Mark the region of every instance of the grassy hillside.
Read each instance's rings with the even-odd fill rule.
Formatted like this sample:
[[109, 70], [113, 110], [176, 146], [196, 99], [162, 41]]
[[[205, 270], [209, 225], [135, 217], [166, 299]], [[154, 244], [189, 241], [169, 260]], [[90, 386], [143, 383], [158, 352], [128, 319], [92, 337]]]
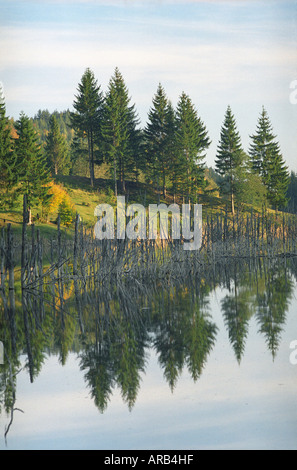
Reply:
[[[94, 209], [99, 204], [105, 203], [115, 206], [117, 201], [113, 189], [113, 181], [105, 177], [96, 178], [95, 188], [91, 188], [89, 178], [80, 176], [60, 176], [55, 178], [55, 185], [69, 197], [74, 209], [80, 216], [84, 223], [88, 227], [93, 227], [95, 222], [94, 215]], [[169, 193], [164, 199], [155, 191], [151, 185], [147, 185], [142, 182], [137, 182], [128, 181], [126, 184], [126, 203], [129, 204], [136, 202], [148, 207], [148, 204], [162, 202], [168, 205], [174, 202], [173, 196]], [[199, 195], [199, 202], [204, 206], [204, 213], [213, 213], [225, 211], [227, 201], [220, 197], [217, 185], [208, 172], [206, 174], [208, 185], [207, 189], [204, 193]], [[32, 210], [32, 220], [35, 225], [39, 227], [43, 236], [49, 238], [56, 232], [57, 208], [49, 214], [47, 220], [41, 216], [42, 212], [40, 207], [34, 207]], [[21, 235], [22, 213], [22, 196], [19, 196], [13, 209], [7, 212], [0, 211], [0, 227], [10, 222], [14, 229], [14, 233]], [[240, 209], [250, 212], [252, 206], [244, 205]], [[175, 202], [179, 204], [183, 202], [182, 198], [176, 198]], [[71, 235], [73, 229], [70, 227], [66, 231]], [[261, 212], [261, 207], [252, 209]]]

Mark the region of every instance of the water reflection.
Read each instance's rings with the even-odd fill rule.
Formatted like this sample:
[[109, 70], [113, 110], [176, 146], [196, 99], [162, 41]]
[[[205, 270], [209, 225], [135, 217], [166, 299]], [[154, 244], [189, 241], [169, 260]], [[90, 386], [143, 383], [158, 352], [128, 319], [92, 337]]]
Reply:
[[26, 367], [31, 383], [37, 378], [48, 355], [57, 354], [61, 363], [65, 365], [69, 352], [77, 353], [86, 384], [97, 408], [103, 413], [106, 409], [116, 386], [120, 389], [122, 398], [131, 411], [135, 403], [141, 386], [141, 375], [146, 371], [148, 351], [154, 349], [166, 381], [173, 392], [183, 370], [187, 369], [194, 381], [199, 380], [207, 363], [208, 357], [216, 342], [218, 330], [210, 308], [210, 294], [219, 287], [225, 294], [221, 302], [221, 310], [225, 327], [237, 361], [241, 362], [248, 338], [249, 324], [252, 317], [256, 319], [259, 329], [273, 358], [276, 356], [286, 322], [286, 316], [293, 293], [297, 270], [296, 259], [238, 260], [227, 259], [211, 263], [181, 279], [164, 278], [148, 283], [132, 277], [117, 282], [99, 283], [77, 278], [54, 282], [49, 279], [42, 279], [42, 288], [20, 290], [17, 283], [15, 290], [1, 291], [0, 316], [0, 338], [4, 344], [5, 362], [0, 368], [0, 410], [10, 414], [12, 423], [17, 393], [16, 384], [17, 375], [22, 367]]
[[248, 332], [250, 318], [255, 315], [259, 326], [259, 330], [264, 336], [268, 347], [271, 352], [273, 357], [275, 357], [281, 338], [281, 333], [285, 324], [286, 318], [286, 313], [288, 309], [293, 295], [294, 283], [291, 263], [268, 260], [264, 264], [260, 259], [257, 266], [250, 267], [246, 270], [236, 264], [230, 266], [230, 272], [226, 282], [229, 291], [222, 301], [221, 306], [223, 317], [236, 358], [239, 363], [243, 355]]

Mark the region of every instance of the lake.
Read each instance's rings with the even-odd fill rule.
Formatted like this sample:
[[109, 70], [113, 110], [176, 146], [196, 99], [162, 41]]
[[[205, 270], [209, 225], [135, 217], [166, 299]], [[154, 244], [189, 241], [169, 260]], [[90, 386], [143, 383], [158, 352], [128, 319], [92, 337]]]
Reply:
[[16, 310], [11, 316], [9, 299], [2, 292], [1, 307], [1, 333], [7, 360], [0, 366], [1, 404], [0, 449], [113, 449], [117, 450], [136, 449], [297, 449], [297, 367], [291, 343], [297, 339], [296, 261], [276, 258], [268, 260], [228, 260], [209, 267], [198, 275], [190, 275], [183, 280], [165, 279], [148, 285], [140, 280], [116, 283], [108, 288], [64, 283], [59, 288], [48, 283], [43, 294], [30, 290], [21, 297], [17, 290], [13, 304]]

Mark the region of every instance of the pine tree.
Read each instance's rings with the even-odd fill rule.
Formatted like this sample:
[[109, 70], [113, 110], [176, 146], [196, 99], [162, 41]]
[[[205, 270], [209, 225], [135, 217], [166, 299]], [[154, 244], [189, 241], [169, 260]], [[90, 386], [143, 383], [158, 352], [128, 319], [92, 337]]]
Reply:
[[70, 114], [71, 124], [76, 132], [77, 136], [87, 139], [88, 145], [89, 170], [90, 174], [90, 183], [92, 187], [94, 187], [95, 177], [94, 173], [95, 153], [95, 147], [100, 141], [100, 135], [103, 106], [103, 95], [92, 71], [88, 67], [82, 77], [81, 82], [78, 86], [78, 94], [73, 104], [75, 111]]
[[164, 89], [160, 83], [153, 98], [152, 105], [148, 114], [148, 121], [144, 132], [146, 143], [146, 150], [148, 159], [148, 163], [151, 169], [151, 176], [158, 189], [162, 187], [163, 196], [166, 196], [166, 176], [168, 173], [169, 162], [168, 147], [168, 121], [169, 103]]
[[68, 199], [69, 198], [64, 197], [59, 205], [58, 209], [58, 213], [60, 216], [61, 223], [66, 226], [70, 226], [73, 221], [75, 217], [75, 210], [73, 206]]
[[50, 130], [47, 137], [45, 151], [48, 163], [51, 170], [52, 174], [56, 175], [59, 174], [68, 174], [70, 165], [70, 155], [67, 143], [65, 137], [61, 134], [58, 123], [57, 118], [53, 115], [50, 121]]
[[287, 192], [288, 206], [287, 208], [289, 212], [296, 213], [297, 213], [297, 174], [293, 171], [291, 171], [289, 187]]
[[135, 109], [135, 105], [130, 105], [130, 99], [127, 87], [121, 74], [117, 67], [114, 74], [110, 80], [108, 90], [105, 98], [104, 117], [102, 127], [102, 134], [104, 141], [104, 152], [106, 161], [111, 164], [114, 178], [115, 193], [117, 196], [117, 180], [119, 179], [121, 183], [121, 188], [124, 193], [126, 190], [125, 183], [127, 174], [130, 174], [135, 168], [135, 159], [137, 155], [137, 147], [139, 139], [139, 135], [137, 130], [138, 120]]
[[262, 208], [266, 201], [267, 192], [265, 187], [262, 181], [261, 176], [253, 171], [249, 157], [244, 151], [243, 154], [243, 160], [240, 166], [236, 171], [235, 176], [237, 184], [236, 185], [236, 195], [237, 203], [248, 204]]
[[244, 155], [241, 143], [241, 139], [238, 131], [237, 130], [236, 122], [231, 110], [230, 106], [228, 106], [223, 125], [221, 129], [220, 139], [215, 162], [216, 166], [216, 170], [220, 175], [224, 177], [224, 190], [230, 197], [232, 215], [235, 211], [234, 204], [234, 199], [236, 192], [237, 181], [236, 174], [243, 161]]
[[176, 133], [177, 127], [176, 116], [175, 111], [171, 102], [169, 100], [168, 104], [166, 120], [166, 128], [167, 142], [166, 149], [168, 164], [168, 178], [170, 182], [173, 192], [174, 202], [180, 187], [184, 180], [182, 172], [183, 168], [181, 163], [178, 157], [178, 153], [176, 143]]
[[17, 181], [16, 162], [16, 158], [13, 149], [13, 142], [8, 117], [6, 117], [6, 108], [2, 89], [0, 87], [0, 204], [2, 208], [7, 204], [11, 205], [13, 202], [15, 194], [14, 187]]
[[287, 204], [287, 200], [286, 196], [288, 188], [290, 175], [281, 154], [280, 148], [273, 131], [271, 123], [266, 110], [263, 106], [258, 122], [255, 134], [251, 136], [251, 143], [249, 153], [252, 167], [254, 172], [261, 176], [264, 185], [267, 191], [267, 198], [270, 203], [277, 208], [281, 206], [283, 207]]
[[273, 133], [271, 124], [267, 112], [263, 106], [258, 122], [255, 134], [251, 136], [252, 144], [251, 142], [249, 153], [252, 166], [254, 172], [258, 173], [262, 177], [264, 181], [268, 179], [268, 172], [270, 157], [271, 153], [275, 151], [275, 141], [276, 137]]
[[71, 166], [70, 170], [70, 174], [73, 174], [85, 177], [89, 176], [88, 175], [88, 156], [89, 154], [86, 139], [75, 134], [70, 146], [70, 155], [71, 161], [70, 166]]
[[16, 129], [18, 137], [15, 141], [15, 151], [17, 159], [17, 170], [19, 175], [20, 191], [28, 196], [28, 208], [41, 203], [42, 205], [48, 202], [48, 197], [49, 189], [47, 185], [50, 181], [50, 174], [47, 166], [45, 157], [41, 151], [38, 137], [33, 126], [32, 120], [22, 112], [19, 119], [16, 123]]
[[189, 96], [183, 92], [180, 97], [177, 105], [176, 116], [177, 129], [176, 132], [176, 143], [179, 155], [179, 161], [183, 168], [184, 178], [186, 182], [185, 187], [187, 196], [189, 201], [198, 188], [204, 187], [204, 178], [205, 168], [204, 164], [205, 152], [211, 143], [205, 126], [199, 117], [197, 112]]
[[127, 167], [129, 174], [136, 176], [136, 181], [138, 178], [139, 172], [144, 169], [143, 155], [141, 150], [142, 142], [142, 132], [139, 126], [140, 122], [135, 109], [135, 105], [129, 107], [128, 122], [128, 128], [129, 142], [127, 159], [129, 163]]

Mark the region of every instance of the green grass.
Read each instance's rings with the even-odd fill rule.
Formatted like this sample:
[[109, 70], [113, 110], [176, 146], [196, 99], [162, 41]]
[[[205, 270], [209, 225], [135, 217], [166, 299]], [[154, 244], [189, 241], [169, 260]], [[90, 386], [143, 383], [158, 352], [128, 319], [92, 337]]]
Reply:
[[[76, 211], [80, 216], [85, 226], [90, 228], [94, 226], [95, 221], [94, 210], [97, 205], [104, 203], [116, 206], [116, 199], [113, 189], [113, 180], [102, 177], [96, 179], [94, 188], [90, 187], [89, 178], [77, 176], [59, 176], [55, 178], [55, 183], [63, 187], [67, 192], [70, 197]], [[159, 201], [168, 205], [173, 203], [173, 196], [168, 194], [166, 198], [160, 197], [153, 187], [142, 182], [137, 182], [128, 181], [126, 184], [126, 203], [129, 204], [136, 202], [147, 206], [151, 203], [156, 203]], [[209, 187], [210, 190], [199, 196], [199, 201], [203, 206], [203, 214], [215, 214], [225, 210], [227, 201], [220, 197], [215, 184], [212, 180]], [[0, 227], [11, 222], [16, 237], [21, 236], [22, 224], [22, 197], [20, 196], [16, 202], [15, 206], [12, 210], [5, 212], [0, 210]], [[41, 208], [36, 207], [32, 209], [32, 218], [35, 226], [39, 228], [41, 235], [45, 238], [49, 239], [53, 237], [57, 230], [56, 220], [57, 218], [57, 212], [52, 214], [47, 222], [36, 216], [41, 213]], [[240, 209], [249, 213], [253, 207], [245, 205]], [[73, 226], [65, 231], [71, 237], [73, 233]], [[261, 208], [253, 208], [254, 211], [261, 214]], [[180, 204], [183, 202], [181, 198], [177, 198], [176, 203]], [[120, 190], [118, 194], [122, 194]]]

